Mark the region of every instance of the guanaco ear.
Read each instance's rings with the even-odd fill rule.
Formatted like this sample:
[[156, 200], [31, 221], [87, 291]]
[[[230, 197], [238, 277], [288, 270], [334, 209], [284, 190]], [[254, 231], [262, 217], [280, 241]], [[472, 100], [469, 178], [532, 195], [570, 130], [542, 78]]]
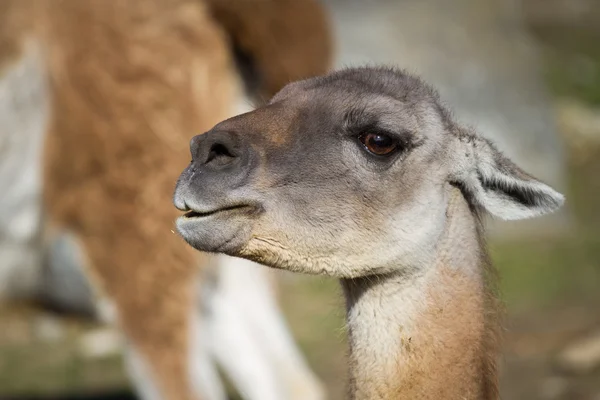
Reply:
[[525, 219], [556, 211], [564, 202], [564, 196], [545, 184], [536, 179], [522, 170], [493, 146], [491, 142], [483, 138], [468, 134], [457, 136], [450, 169], [450, 180], [461, 188], [466, 198], [475, 206], [483, 209], [490, 214], [501, 219], [510, 220]]

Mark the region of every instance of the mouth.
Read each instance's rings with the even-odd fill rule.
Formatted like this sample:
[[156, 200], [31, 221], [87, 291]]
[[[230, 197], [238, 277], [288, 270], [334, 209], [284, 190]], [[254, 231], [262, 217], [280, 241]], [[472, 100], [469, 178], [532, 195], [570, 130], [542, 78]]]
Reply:
[[216, 209], [207, 211], [202, 211], [192, 210], [187, 212], [183, 214], [181, 218], [186, 219], [197, 219], [204, 218], [218, 214], [221, 214], [231, 212], [246, 212], [250, 213], [254, 209], [251, 205], [241, 204]]
[[177, 231], [186, 242], [197, 250], [212, 252], [222, 252], [232, 255], [247, 241], [251, 231], [252, 219], [262, 211], [260, 206], [246, 203], [211, 209], [206, 209], [182, 210], [187, 211], [176, 220]]

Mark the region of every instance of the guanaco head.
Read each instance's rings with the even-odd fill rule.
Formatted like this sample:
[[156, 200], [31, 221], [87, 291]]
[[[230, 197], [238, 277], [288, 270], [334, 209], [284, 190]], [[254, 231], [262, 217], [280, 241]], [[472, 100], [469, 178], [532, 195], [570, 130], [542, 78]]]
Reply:
[[426, 263], [444, 229], [450, 187], [458, 187], [475, 213], [485, 212], [503, 219], [529, 218], [555, 210], [563, 203], [563, 196], [518, 168], [488, 141], [454, 122], [449, 112], [442, 106], [435, 90], [417, 78], [401, 71], [382, 68], [359, 68], [339, 71], [326, 76], [292, 83], [276, 94], [269, 104], [252, 112], [229, 119], [191, 140], [192, 161], [179, 178], [174, 198], [176, 208], [188, 212], [177, 220], [178, 231], [188, 243], [200, 250], [244, 257], [270, 266], [308, 273], [327, 274], [339, 277], [354, 277], [380, 273]]

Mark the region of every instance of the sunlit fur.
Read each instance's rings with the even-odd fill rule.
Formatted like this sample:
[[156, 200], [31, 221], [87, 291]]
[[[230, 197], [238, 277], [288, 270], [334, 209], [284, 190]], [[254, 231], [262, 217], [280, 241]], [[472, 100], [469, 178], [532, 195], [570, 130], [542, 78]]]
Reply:
[[[247, 258], [278, 269], [339, 277], [347, 299], [351, 373], [350, 399], [494, 399], [498, 398], [496, 369], [498, 317], [493, 275], [485, 249], [480, 218], [486, 213], [511, 220], [532, 217], [555, 210], [564, 202], [560, 194], [519, 169], [484, 138], [455, 122], [433, 88], [406, 72], [389, 68], [355, 68], [288, 85], [263, 108], [225, 121], [192, 141], [192, 161], [178, 181], [173, 203], [180, 209], [196, 211], [202, 215], [178, 218], [179, 233], [195, 248]], [[372, 129], [398, 139], [399, 151], [383, 159], [367, 152], [357, 138]], [[213, 143], [232, 146], [230, 156], [221, 160], [227, 167], [216, 167], [206, 155]], [[247, 205], [242, 209], [201, 214], [238, 204]]]

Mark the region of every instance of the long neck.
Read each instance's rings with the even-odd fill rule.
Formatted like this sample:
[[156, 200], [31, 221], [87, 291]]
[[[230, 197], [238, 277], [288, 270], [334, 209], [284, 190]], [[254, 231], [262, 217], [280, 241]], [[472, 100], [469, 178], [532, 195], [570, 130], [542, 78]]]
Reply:
[[361, 400], [366, 399], [497, 399], [495, 301], [488, 284], [487, 257], [480, 240], [479, 224], [461, 195], [451, 188], [447, 216], [447, 224], [433, 264], [415, 273], [397, 273], [387, 276], [369, 277], [341, 281], [347, 298], [351, 372], [351, 399]]

